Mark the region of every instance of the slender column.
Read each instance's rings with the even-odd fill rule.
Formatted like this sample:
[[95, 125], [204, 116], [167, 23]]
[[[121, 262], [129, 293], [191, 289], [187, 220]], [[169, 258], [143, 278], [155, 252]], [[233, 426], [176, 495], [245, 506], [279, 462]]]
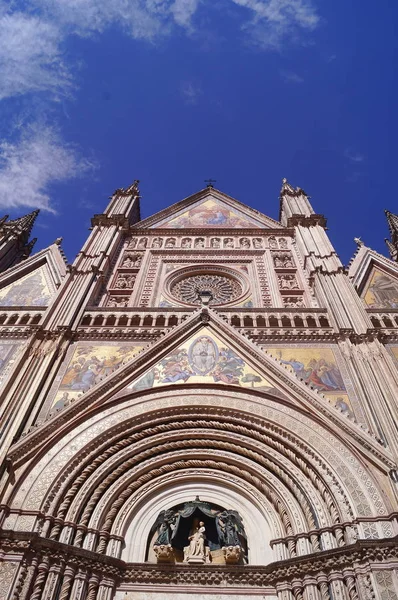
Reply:
[[98, 576], [93, 574], [90, 578], [89, 581], [88, 586], [88, 590], [86, 600], [96, 600], [97, 596], [97, 592], [99, 587], [99, 581], [100, 581]]
[[42, 561], [38, 567], [38, 573], [35, 580], [30, 600], [38, 600], [41, 598], [41, 594], [47, 578], [49, 567], [49, 559], [45, 556]]
[[86, 593], [87, 574], [80, 569], [75, 576], [72, 588], [70, 595], [70, 600], [82, 600], [86, 598]]
[[69, 596], [69, 591], [70, 591], [75, 574], [75, 567], [67, 566], [65, 569], [64, 574], [63, 581], [58, 600], [66, 600]]

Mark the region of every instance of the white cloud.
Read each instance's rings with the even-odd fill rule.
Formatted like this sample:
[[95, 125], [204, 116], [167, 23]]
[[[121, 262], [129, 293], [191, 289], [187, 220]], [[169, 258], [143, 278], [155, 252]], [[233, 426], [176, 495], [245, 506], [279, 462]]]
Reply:
[[[0, 99], [26, 93], [47, 91], [56, 96], [64, 94], [70, 89], [72, 81], [65, 63], [63, 44], [69, 33], [85, 36], [100, 33], [110, 26], [118, 26], [134, 38], [153, 41], [170, 34], [177, 25], [187, 32], [195, 30], [194, 18], [201, 5], [211, 4], [209, 0], [30, 0], [32, 12], [14, 12], [6, 10], [4, 1], [0, 0]], [[284, 38], [291, 39], [300, 31], [310, 31], [318, 25], [319, 18], [309, 0], [227, 0], [230, 4], [241, 7], [248, 18], [242, 26], [252, 41], [264, 48], [278, 47]]]
[[359, 163], [363, 162], [365, 156], [351, 148], [346, 148], [344, 152], [344, 156], [349, 160], [354, 163]]
[[70, 79], [59, 49], [60, 32], [54, 24], [45, 21], [38, 17], [17, 13], [0, 15], [0, 99], [31, 92], [48, 91], [55, 95], [66, 92], [70, 84]]
[[287, 71], [281, 71], [280, 74], [281, 77], [285, 83], [291, 83], [300, 84], [304, 82], [304, 78], [296, 73], [295, 72]]
[[199, 98], [202, 94], [202, 90], [201, 90], [200, 86], [191, 81], [184, 81], [181, 86], [181, 93], [187, 104], [196, 104]]
[[242, 7], [248, 8], [252, 14], [252, 19], [244, 24], [243, 28], [251, 35], [252, 41], [264, 48], [279, 48], [283, 39], [292, 39], [300, 32], [314, 30], [319, 24], [319, 17], [315, 8], [309, 0], [231, 0], [236, 4]]
[[64, 144], [55, 130], [47, 125], [37, 125], [29, 127], [20, 139], [13, 143], [5, 141], [0, 142], [0, 208], [12, 208], [22, 206], [38, 208], [54, 212], [49, 191], [51, 184], [82, 176], [94, 168], [93, 164], [79, 157], [73, 147]]

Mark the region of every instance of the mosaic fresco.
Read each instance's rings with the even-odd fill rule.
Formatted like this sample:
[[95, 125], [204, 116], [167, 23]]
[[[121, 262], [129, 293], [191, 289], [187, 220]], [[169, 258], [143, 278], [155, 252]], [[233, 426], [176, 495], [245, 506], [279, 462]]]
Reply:
[[0, 306], [45, 306], [48, 304], [52, 294], [46, 281], [43, 268], [40, 268], [33, 272], [5, 287], [0, 290]]
[[106, 377], [125, 362], [129, 361], [140, 352], [144, 346], [99, 346], [78, 344], [71, 357], [66, 371], [63, 376], [53, 403], [54, 408], [62, 408], [71, 401], [75, 399], [101, 380]]
[[340, 370], [337, 364], [336, 358], [332, 349], [328, 348], [267, 348], [267, 353], [279, 359], [282, 364], [287, 366], [298, 378], [309, 384], [326, 395], [333, 405], [345, 412], [352, 412], [352, 408]]
[[15, 356], [19, 347], [19, 344], [0, 344], [0, 385], [6, 376], [9, 366], [10, 368], [15, 359]]
[[379, 270], [375, 269], [372, 274], [370, 281], [363, 296], [365, 303], [372, 308], [398, 308], [398, 281], [383, 272]]
[[162, 228], [195, 228], [204, 227], [227, 228], [246, 228], [259, 227], [258, 223], [245, 218], [230, 210], [228, 206], [219, 203], [213, 200], [206, 200], [206, 201], [192, 208], [167, 222], [161, 225]]
[[398, 348], [397, 346], [391, 347], [390, 345], [390, 349], [392, 352], [394, 357], [398, 364]]
[[169, 384], [188, 383], [209, 383], [230, 384], [269, 391], [273, 389], [269, 383], [249, 366], [235, 351], [228, 347], [212, 334], [206, 334], [200, 333], [187, 341], [162, 360], [154, 367], [127, 388], [137, 391]]

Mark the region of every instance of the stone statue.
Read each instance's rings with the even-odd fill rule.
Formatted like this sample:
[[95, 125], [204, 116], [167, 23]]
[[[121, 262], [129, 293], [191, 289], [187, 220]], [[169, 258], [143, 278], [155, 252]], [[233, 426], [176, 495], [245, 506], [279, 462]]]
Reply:
[[233, 514], [229, 511], [224, 511], [217, 516], [219, 528], [220, 536], [220, 546], [239, 546], [241, 545], [235, 523], [235, 518]]
[[184, 248], [191, 248], [192, 242], [193, 241], [189, 238], [183, 238], [181, 243], [181, 247]]
[[138, 248], [141, 249], [145, 249], [147, 246], [147, 239], [145, 238], [141, 238], [138, 243]]
[[[188, 546], [184, 548], [184, 562], [193, 562], [197, 559], [204, 563], [206, 554], [205, 551], [205, 539], [206, 539], [204, 522], [200, 521], [198, 525], [193, 527], [190, 534], [188, 538], [190, 542]], [[195, 519], [195, 523], [197, 523], [197, 519]]]
[[157, 530], [158, 536], [153, 545], [166, 545], [170, 544], [172, 535], [177, 517], [173, 510], [167, 510], [161, 512], [158, 517], [157, 524]]

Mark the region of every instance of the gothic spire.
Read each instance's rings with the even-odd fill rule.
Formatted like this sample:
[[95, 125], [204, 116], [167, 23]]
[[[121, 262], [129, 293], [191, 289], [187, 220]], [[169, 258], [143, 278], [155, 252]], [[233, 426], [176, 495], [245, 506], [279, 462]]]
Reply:
[[398, 215], [396, 215], [387, 210], [385, 212], [389, 229], [391, 240], [385, 240], [392, 260], [398, 261]]
[[14, 228], [21, 232], [25, 232], [29, 235], [33, 227], [35, 221], [40, 211], [37, 209], [28, 214], [11, 221], [6, 222], [5, 225], [9, 228]]

